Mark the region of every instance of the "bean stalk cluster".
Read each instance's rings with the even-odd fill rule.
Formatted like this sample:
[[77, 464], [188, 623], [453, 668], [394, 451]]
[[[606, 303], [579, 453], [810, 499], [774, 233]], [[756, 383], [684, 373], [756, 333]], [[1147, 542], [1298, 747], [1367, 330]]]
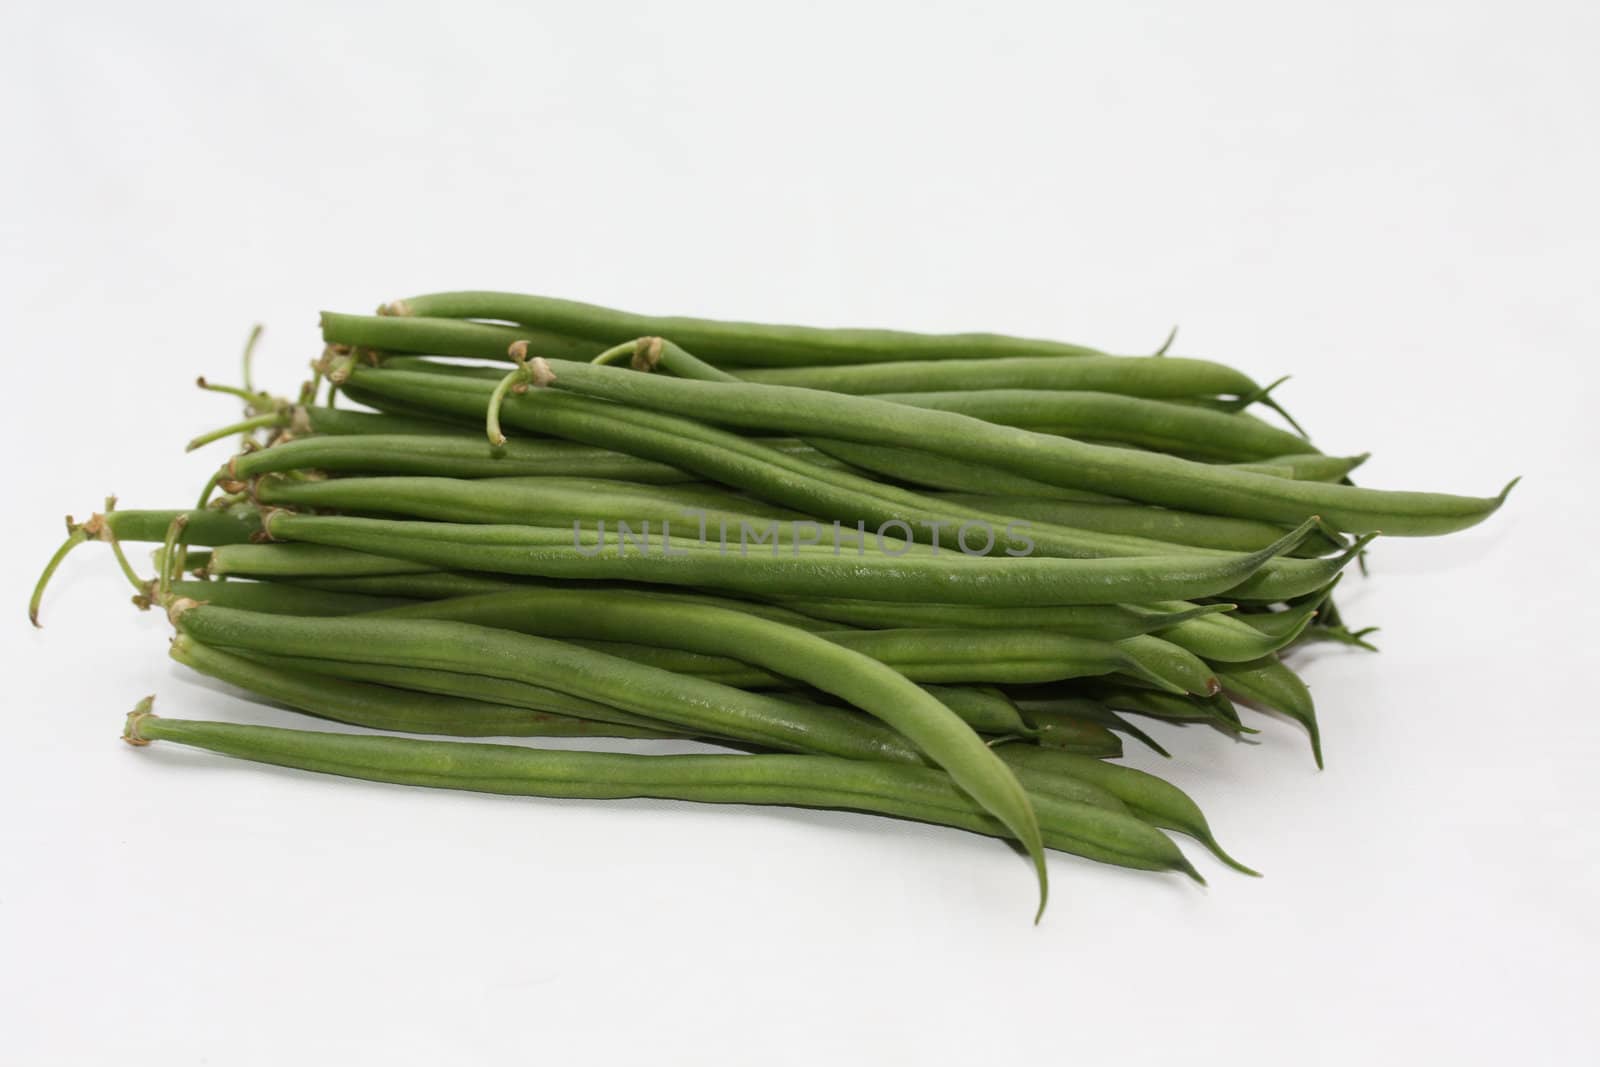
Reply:
[[[1207, 727], [1241, 739], [1260, 730], [1258, 712], [1300, 724], [1321, 767], [1321, 732], [1312, 697], [1288, 661], [1312, 641], [1369, 649], [1372, 630], [1348, 627], [1333, 600], [1342, 575], [1376, 537], [1442, 535], [1482, 522], [1506, 500], [1358, 487], [1350, 476], [1366, 457], [1321, 453], [1265, 385], [1218, 361], [1120, 354], [993, 334], [933, 335], [655, 317], [528, 295], [458, 291], [396, 301], [373, 315], [323, 314], [323, 350], [293, 400], [255, 389], [248, 347], [242, 385], [199, 384], [244, 402], [244, 417], [190, 443], [240, 442], [189, 508], [103, 511], [70, 530], [41, 577], [29, 613], [67, 552], [87, 541], [108, 543], [141, 608], [159, 607], [172, 623], [171, 658], [259, 698], [366, 734], [162, 718], [144, 700], [124, 725], [129, 744], [169, 741], [258, 762], [381, 782], [557, 798], [643, 798], [844, 809], [933, 823], [1015, 841], [1031, 860], [1044, 910], [1050, 849], [1134, 869], [1202, 875], [1169, 834], [1185, 834], [1235, 870], [1194, 800], [1164, 780], [1116, 761], [1129, 743], [1169, 755], [1140, 721]], [[603, 752], [505, 741], [549, 737], [617, 739]], [[155, 577], [142, 577], [121, 547], [152, 541]], [[706, 755], [652, 752], [664, 738], [704, 742]]]

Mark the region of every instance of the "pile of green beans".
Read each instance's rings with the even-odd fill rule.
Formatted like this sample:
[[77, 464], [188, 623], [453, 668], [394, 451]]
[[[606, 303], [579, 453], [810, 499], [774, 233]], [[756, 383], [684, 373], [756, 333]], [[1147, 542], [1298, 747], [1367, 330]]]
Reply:
[[[259, 699], [360, 733], [166, 719], [142, 702], [124, 724], [128, 743], [174, 742], [246, 760], [372, 781], [552, 798], [643, 798], [841, 809], [933, 823], [1015, 841], [1031, 859], [1043, 912], [1052, 851], [1135, 869], [1201, 875], [1168, 833], [1184, 834], [1237, 871], [1193, 799], [1160, 778], [1119, 762], [1130, 743], [1163, 757], [1182, 726], [1243, 739], [1279, 717], [1304, 729], [1320, 768], [1323, 727], [1292, 657], [1311, 641], [1369, 648], [1372, 629], [1349, 629], [1333, 600], [1344, 571], [1378, 535], [1441, 535], [1480, 523], [1506, 500], [1356, 487], [1350, 476], [1364, 459], [1320, 452], [1255, 378], [1216, 360], [1116, 355], [1085, 346], [1004, 336], [782, 326], [636, 314], [540, 296], [460, 291], [395, 300], [373, 315], [325, 314], [312, 380], [283, 400], [243, 384], [201, 386], [245, 401], [244, 419], [193, 438], [192, 449], [238, 435], [239, 446], [188, 506], [159, 511], [106, 510], [69, 527], [28, 605], [35, 623], [49, 579], [79, 544], [109, 544], [139, 608], [160, 607], [173, 626], [170, 659]], [[535, 748], [534, 737], [638, 747], [628, 752]], [[707, 755], [652, 752], [661, 740], [709, 745]], [[146, 578], [123, 546], [157, 544]]]

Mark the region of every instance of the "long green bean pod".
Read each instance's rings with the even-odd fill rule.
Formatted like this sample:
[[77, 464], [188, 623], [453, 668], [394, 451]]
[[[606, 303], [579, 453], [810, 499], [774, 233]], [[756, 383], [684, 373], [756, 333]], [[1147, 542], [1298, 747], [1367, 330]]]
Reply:
[[1153, 453], [1099, 445], [992, 424], [957, 413], [910, 408], [869, 397], [839, 395], [778, 385], [717, 383], [673, 378], [569, 362], [534, 360], [533, 383], [656, 411], [668, 411], [725, 425], [910, 447], [987, 463], [1047, 482], [1203, 512], [1295, 524], [1313, 513], [1349, 532], [1417, 536], [1447, 533], [1477, 524], [1498, 509], [1514, 482], [1494, 498], [1477, 498], [1428, 493], [1389, 491], [1278, 478]]
[[269, 665], [203, 644], [182, 633], [169, 645], [170, 658], [203, 674], [318, 717], [379, 730], [470, 737], [597, 736], [647, 738], [677, 736], [671, 731], [508, 705], [464, 697], [436, 694], [291, 669], [282, 665]]
[[[486, 292], [454, 292], [413, 297], [385, 305], [388, 315], [512, 321], [556, 335], [589, 339], [603, 349], [647, 334], [667, 337], [714, 363], [738, 366], [804, 366], [913, 359], [1100, 355], [1097, 350], [1077, 345], [984, 333], [933, 335], [881, 329], [835, 329], [722, 321], [678, 316], [646, 316], [573, 301], [518, 294]], [[332, 339], [353, 334], [348, 324], [336, 322]], [[409, 351], [449, 352], [444, 347], [407, 347]], [[324, 337], [330, 337], [328, 316], [324, 316]]]
[[[651, 798], [739, 804], [766, 804], [858, 810], [951, 826], [997, 837], [1010, 837], [1010, 830], [970, 799], [946, 774], [933, 769], [810, 756], [766, 755], [643, 755], [544, 750], [517, 746], [358, 735], [173, 719], [153, 715], [146, 702], [128, 716], [123, 737], [134, 746], [165, 740], [257, 762], [374, 781], [515, 795], [593, 799]], [[1162, 833], [1141, 819], [1105, 808], [1039, 795], [1032, 800], [1043, 814], [1042, 836], [1049, 848], [1136, 869], [1181, 871], [1200, 881], [1192, 866]]]
[[[354, 550], [415, 565], [538, 577], [612, 579], [710, 587], [762, 596], [835, 597], [923, 602], [1035, 605], [1052, 604], [1113, 604], [1216, 596], [1236, 587], [1310, 529], [1306, 526], [1263, 552], [1229, 557], [1194, 556], [1073, 559], [1038, 557], [975, 558], [948, 553], [931, 555], [834, 552], [824, 545], [747, 554], [691, 543], [673, 544], [670, 554], [662, 543], [651, 553], [631, 552], [623, 543], [596, 544], [592, 535], [542, 527], [407, 521], [302, 515], [275, 510], [264, 519], [265, 528], [276, 539]], [[403, 568], [374, 562], [369, 573], [403, 573]]]

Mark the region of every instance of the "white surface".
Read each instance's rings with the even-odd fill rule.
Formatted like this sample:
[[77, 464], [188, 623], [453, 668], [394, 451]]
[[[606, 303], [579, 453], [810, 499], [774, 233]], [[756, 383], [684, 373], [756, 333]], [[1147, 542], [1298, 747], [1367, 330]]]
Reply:
[[[7, 166], [1, 171], [8, 522], [4, 525], [7, 719], [0, 785], [0, 1046], [15, 1063], [548, 1062], [579, 1064], [1016, 1062], [1026, 1054], [1079, 1063], [1593, 1062], [1596, 928], [1595, 488], [1596, 17], [1593, 5], [1521, 2], [1294, 9], [1276, 5], [661, 5], [222, 6], [28, 4], [8, 15], [0, 61]], [[1027, 865], [997, 844], [952, 832], [836, 814], [520, 800], [412, 791], [251, 767], [175, 748], [130, 749], [116, 741], [123, 711], [149, 690], [168, 714], [288, 724], [293, 719], [214, 692], [165, 663], [165, 623], [133, 612], [107, 553], [86, 547], [59, 576], [36, 634], [20, 609], [68, 509], [83, 517], [112, 489], [131, 507], [186, 503], [218, 454], [183, 457], [183, 440], [235, 411], [189, 386], [197, 372], [229, 377], [250, 322], [266, 322], [261, 373], [287, 387], [316, 350], [315, 311], [467, 286], [552, 293], [644, 310], [938, 330], [980, 327], [1144, 351], [1180, 322], [1179, 351], [1296, 378], [1281, 394], [1329, 450], [1373, 450], [1367, 484], [1485, 493], [1526, 474], [1509, 507], [1482, 528], [1442, 541], [1385, 542], [1345, 600], [1352, 620], [1383, 625], [1380, 657], [1323, 650], [1302, 659], [1325, 718], [1329, 769], [1317, 775], [1296, 729], [1269, 722], [1258, 746], [1153, 726], [1178, 759], [1132, 758], [1193, 790], [1227, 844], [1269, 876], [1252, 882], [1200, 857], [1211, 889], [1054, 858], [1055, 904], [1035, 930]]]

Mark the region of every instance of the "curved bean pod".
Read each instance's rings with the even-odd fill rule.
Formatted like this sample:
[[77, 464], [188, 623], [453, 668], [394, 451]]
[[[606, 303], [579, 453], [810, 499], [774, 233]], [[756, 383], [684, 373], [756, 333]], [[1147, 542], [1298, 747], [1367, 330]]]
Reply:
[[1320, 732], [1313, 699], [1303, 681], [1273, 654], [1250, 663], [1221, 665], [1217, 671], [1224, 691], [1237, 698], [1279, 712], [1300, 723], [1307, 730], [1317, 768], [1322, 769], [1324, 765]]
[[1160, 778], [1137, 769], [1071, 753], [1018, 745], [1001, 747], [1012, 749], [1002, 754], [1014, 767], [1025, 765], [1077, 777], [1102, 787], [1122, 801], [1133, 812], [1153, 825], [1187, 834], [1201, 843], [1224, 863], [1243, 873], [1257, 877], [1257, 872], [1237, 862], [1222, 849], [1199, 807], [1186, 793]]
[[[1170, 753], [1142, 729], [1097, 701], [1082, 697], [1049, 697], [1041, 699], [1033, 696], [1016, 697], [1014, 702], [1025, 721], [1039, 730], [1037, 742], [1045, 747], [1058, 748], [1068, 751], [1081, 751], [1070, 743], [1076, 723], [1087, 721], [1099, 723], [1116, 732], [1131, 736], [1162, 757], [1170, 758]], [[1059, 723], [1068, 732], [1063, 735], [1070, 742], [1065, 744], [1053, 742], [1052, 731]], [[1081, 752], [1086, 755], [1117, 757], [1120, 753], [1120, 741], [1117, 753]]]
[[[797, 629], [715, 607], [592, 594], [580, 600], [584, 619], [603, 617], [613, 626], [642, 626], [654, 621], [673, 630], [681, 642], [699, 651], [726, 654], [778, 670], [858, 706], [907, 737], [1015, 834], [1034, 859], [1042, 909], [1049, 893], [1038, 824], [1022, 788], [978, 736], [949, 709], [886, 666]], [[777, 747], [814, 749], [826, 733], [809, 724], [797, 730], [791, 717], [772, 715], [774, 701], [751, 700], [746, 693], [636, 666], [623, 670], [623, 662], [543, 639], [460, 623], [369, 618], [294, 620], [295, 628], [366, 649], [368, 659], [380, 654], [367, 646], [381, 644], [413, 652], [398, 664], [459, 669], [464, 662], [487, 674], [543, 685], [647, 715], [652, 708], [638, 705], [642, 694], [692, 720], [716, 701], [749, 709], [738, 724], [755, 733], [769, 732]], [[208, 621], [224, 634], [250, 633], [263, 640], [274, 640], [271, 618], [196, 606], [178, 614], [176, 625], [203, 640]], [[517, 656], [537, 656], [542, 664], [540, 676], [506, 661]], [[451, 655], [429, 643], [463, 641], [471, 656]], [[551, 613], [578, 600], [550, 595], [538, 600]], [[337, 659], [314, 642], [298, 644], [298, 654]], [[585, 670], [611, 672], [612, 679], [585, 681], [578, 676]], [[637, 691], [620, 700], [617, 681], [629, 678]], [[278, 650], [295, 643], [277, 626]], [[541, 676], [545, 671], [559, 680], [552, 683]], [[251, 620], [269, 619], [264, 627]]]
[[[840, 710], [831, 716], [797, 716], [791, 707], [757, 694], [663, 672], [567, 643], [460, 623], [425, 620], [372, 619], [361, 616], [334, 618], [288, 618], [178, 601], [171, 613], [179, 631], [204, 644], [242, 655], [256, 654], [457, 673], [468, 677], [497, 678], [556, 692], [654, 719], [694, 734], [738, 739], [776, 749], [815, 752], [849, 758], [915, 762], [921, 759], [905, 739], [874, 720]], [[476, 696], [474, 692], [455, 692], [451, 695]]]

